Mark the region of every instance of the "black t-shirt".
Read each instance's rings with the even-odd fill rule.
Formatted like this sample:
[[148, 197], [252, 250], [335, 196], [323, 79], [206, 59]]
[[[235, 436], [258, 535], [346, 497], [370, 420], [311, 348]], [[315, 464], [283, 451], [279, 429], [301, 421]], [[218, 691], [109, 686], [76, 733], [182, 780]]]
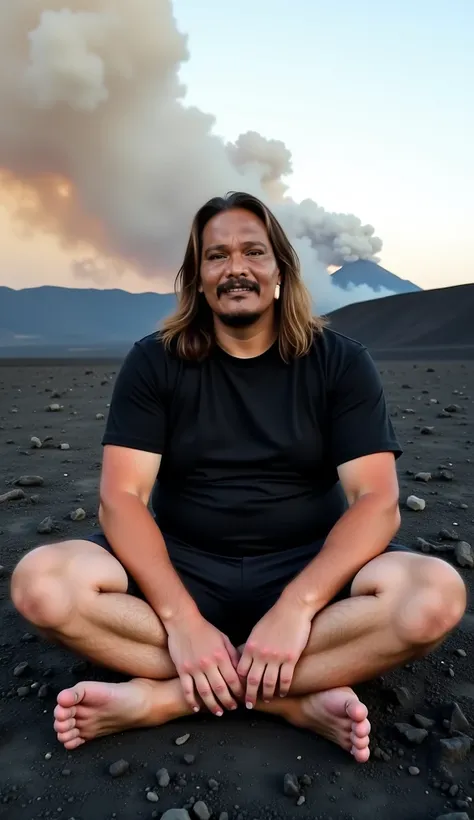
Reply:
[[388, 415], [381, 380], [372, 359], [363, 345], [329, 328], [316, 336], [309, 354], [286, 363], [280, 357], [277, 343], [259, 357], [244, 359], [232, 357], [217, 346], [203, 363], [191, 363], [166, 350], [156, 333], [137, 341], [126, 356], [115, 383], [103, 443], [163, 454], [152, 498], [152, 508], [163, 535], [208, 551], [243, 556], [300, 546], [325, 537], [348, 506], [337, 475], [338, 465], [371, 453], [391, 451], [398, 457], [402, 453]]

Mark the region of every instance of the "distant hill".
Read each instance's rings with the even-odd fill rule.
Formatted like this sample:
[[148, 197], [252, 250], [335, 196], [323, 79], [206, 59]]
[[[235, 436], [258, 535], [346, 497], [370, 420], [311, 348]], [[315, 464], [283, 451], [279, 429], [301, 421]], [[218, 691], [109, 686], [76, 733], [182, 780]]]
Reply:
[[141, 293], [136, 295], [120, 289], [109, 290], [69, 288], [46, 286], [17, 290], [0, 286], [0, 347], [38, 348], [54, 345], [79, 346], [110, 345], [127, 343], [154, 331], [162, 319], [173, 310], [176, 301], [174, 294]]
[[463, 285], [417, 292], [401, 294], [346, 306], [328, 314], [332, 328], [360, 341], [372, 350], [474, 346], [474, 284]]
[[344, 265], [332, 275], [333, 280], [336, 285], [346, 290], [350, 289], [350, 285], [366, 285], [375, 291], [379, 291], [385, 289], [394, 293], [420, 292], [421, 288], [408, 280], [403, 279], [393, 274], [379, 265], [373, 262], [365, 260], [358, 260]]

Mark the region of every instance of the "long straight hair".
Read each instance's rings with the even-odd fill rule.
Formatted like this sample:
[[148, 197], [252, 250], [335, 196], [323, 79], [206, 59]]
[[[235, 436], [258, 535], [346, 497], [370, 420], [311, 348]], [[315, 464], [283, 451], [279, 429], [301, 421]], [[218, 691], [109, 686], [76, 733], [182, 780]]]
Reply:
[[279, 352], [284, 361], [307, 354], [313, 342], [315, 334], [322, 331], [327, 322], [323, 317], [313, 316], [311, 296], [302, 280], [299, 260], [281, 225], [269, 209], [259, 199], [245, 192], [232, 192], [223, 197], [215, 197], [202, 206], [195, 215], [183, 262], [175, 280], [175, 291], [178, 301], [176, 311], [164, 320], [159, 335], [166, 347], [174, 350], [181, 358], [199, 362], [208, 356], [215, 342], [212, 312], [204, 296], [199, 290], [203, 230], [210, 219], [223, 212], [238, 208], [247, 210], [259, 218], [265, 226], [281, 276], [281, 297], [274, 305], [277, 315]]

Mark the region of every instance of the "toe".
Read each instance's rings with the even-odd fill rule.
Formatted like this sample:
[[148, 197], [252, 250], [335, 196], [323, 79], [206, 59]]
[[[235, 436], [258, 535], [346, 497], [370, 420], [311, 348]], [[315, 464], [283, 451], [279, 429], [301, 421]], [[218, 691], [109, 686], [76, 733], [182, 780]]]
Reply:
[[360, 750], [353, 748], [352, 753], [356, 761], [360, 763], [364, 763], [367, 762], [370, 756], [370, 751], [368, 746], [364, 749]]
[[53, 726], [54, 730], [58, 733], [64, 733], [76, 728], [76, 722], [74, 718], [72, 718], [65, 720], [61, 720], [55, 719]]
[[63, 741], [63, 744], [66, 749], [71, 750], [75, 749], [76, 748], [85, 743], [84, 739], [80, 737], [76, 737], [67, 741]]
[[70, 708], [66, 708], [58, 704], [55, 708], [53, 713], [56, 720], [67, 720], [75, 716], [75, 707]]
[[371, 727], [370, 722], [366, 719], [359, 722], [354, 722], [352, 725], [352, 731], [357, 737], [361, 738], [370, 734]]
[[353, 722], [360, 722], [366, 719], [368, 714], [367, 707], [356, 698], [354, 700], [350, 700], [346, 705], [346, 712]]
[[79, 684], [71, 688], [63, 690], [58, 694], [57, 699], [58, 705], [66, 708], [70, 708], [82, 700], [85, 692], [84, 688]]
[[368, 736], [362, 737], [358, 737], [352, 732], [350, 736], [350, 740], [352, 747], [358, 750], [364, 749], [368, 747], [370, 741]]
[[66, 729], [62, 731], [57, 730], [57, 734], [58, 740], [62, 743], [68, 742], [76, 739], [80, 737], [80, 731], [75, 727], [71, 729]]

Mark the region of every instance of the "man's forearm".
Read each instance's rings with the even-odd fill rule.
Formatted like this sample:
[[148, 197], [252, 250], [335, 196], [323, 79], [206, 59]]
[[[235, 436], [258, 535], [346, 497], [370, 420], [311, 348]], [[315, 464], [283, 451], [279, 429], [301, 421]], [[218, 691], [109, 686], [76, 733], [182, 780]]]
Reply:
[[123, 492], [112, 501], [101, 500], [99, 518], [101, 526], [118, 559], [134, 578], [149, 603], [166, 627], [182, 619], [184, 620], [199, 614], [198, 608], [181, 581], [170, 560], [162, 534], [149, 510], [137, 496]]
[[312, 617], [326, 605], [346, 583], [350, 581], [364, 565], [383, 552], [400, 527], [400, 516], [398, 503], [388, 506], [386, 500], [375, 494], [366, 494], [355, 501], [339, 520], [328, 535], [322, 549], [297, 577], [290, 582], [282, 594], [282, 599], [302, 606], [308, 609]]

